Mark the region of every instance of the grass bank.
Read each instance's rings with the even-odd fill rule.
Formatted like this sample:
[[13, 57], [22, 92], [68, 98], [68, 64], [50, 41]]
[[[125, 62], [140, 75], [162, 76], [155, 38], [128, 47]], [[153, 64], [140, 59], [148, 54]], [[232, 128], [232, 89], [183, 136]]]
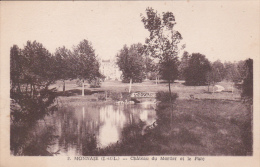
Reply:
[[[237, 88], [232, 88], [232, 82], [221, 82], [216, 84], [223, 86], [226, 89], [222, 92], [217, 93], [212, 89], [216, 90], [218, 88], [210, 86], [208, 90], [208, 86], [187, 86], [180, 82], [176, 82], [171, 84], [172, 91], [179, 94], [179, 99], [192, 99], [190, 98], [199, 99], [219, 99], [236, 100], [240, 100], [240, 90], [236, 89]], [[92, 95], [94, 94], [109, 92], [116, 92], [114, 93], [128, 92], [129, 84], [127, 83], [123, 83], [119, 81], [106, 81], [102, 83], [100, 88], [90, 88], [88, 84], [85, 85], [85, 95], [89, 97], [89, 99], [93, 99], [96, 97]], [[153, 81], [145, 81], [141, 83], [134, 83], [132, 86], [132, 92], [149, 92], [168, 91], [168, 84], [163, 82], [157, 84]], [[76, 85], [76, 81], [66, 81], [66, 89], [65, 96], [69, 97], [74, 96], [80, 96], [82, 88]], [[51, 88], [57, 88], [59, 95], [63, 96], [62, 88], [63, 82], [58, 81], [53, 85], [51, 85]], [[82, 99], [86, 99], [84, 96]], [[233, 89], [233, 94], [232, 92]]]

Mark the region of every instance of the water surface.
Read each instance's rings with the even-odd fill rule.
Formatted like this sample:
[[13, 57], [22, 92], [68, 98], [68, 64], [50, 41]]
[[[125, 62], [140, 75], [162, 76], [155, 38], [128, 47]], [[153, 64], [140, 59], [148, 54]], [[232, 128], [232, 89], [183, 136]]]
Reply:
[[51, 126], [56, 128], [54, 132], [57, 137], [53, 144], [48, 149], [49, 152], [57, 152], [58, 150], [59, 155], [65, 155], [69, 156], [78, 155], [87, 155], [97, 148], [105, 148], [112, 144], [119, 142], [123, 137], [122, 130], [126, 127], [133, 125], [137, 125], [140, 126], [140, 122], [142, 122], [142, 129], [154, 123], [156, 119], [156, 113], [154, 109], [154, 104], [145, 104], [128, 105], [102, 105], [88, 104], [77, 106], [72, 106], [68, 105], [65, 107], [60, 107], [58, 111], [51, 115], [45, 118], [44, 121], [39, 121], [39, 126], [35, 127], [39, 132], [39, 128], [46, 128], [46, 126]]

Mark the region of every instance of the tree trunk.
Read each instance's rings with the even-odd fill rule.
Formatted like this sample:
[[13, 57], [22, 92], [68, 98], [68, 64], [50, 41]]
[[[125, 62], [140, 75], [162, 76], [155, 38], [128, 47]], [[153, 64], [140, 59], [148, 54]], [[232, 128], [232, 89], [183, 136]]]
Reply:
[[84, 96], [84, 81], [83, 79], [82, 86], [82, 96]]
[[65, 80], [63, 80], [63, 93], [65, 93]]
[[[26, 92], [26, 96], [27, 94], [28, 86], [28, 82], [26, 85], [26, 91], [25, 89]], [[19, 85], [19, 84], [18, 83], [18, 85]]]
[[172, 119], [173, 115], [173, 107], [171, 93], [171, 89], [170, 82], [172, 81], [168, 80], [169, 91], [170, 97], [171, 113], [171, 125], [170, 125], [172, 128], [172, 121], [173, 117]]
[[130, 80], [129, 93], [131, 92], [132, 81], [132, 77]]
[[30, 87], [31, 85], [31, 97], [33, 97], [33, 85], [31, 83]]
[[170, 79], [168, 82], [170, 97], [170, 101], [171, 99], [171, 92]]

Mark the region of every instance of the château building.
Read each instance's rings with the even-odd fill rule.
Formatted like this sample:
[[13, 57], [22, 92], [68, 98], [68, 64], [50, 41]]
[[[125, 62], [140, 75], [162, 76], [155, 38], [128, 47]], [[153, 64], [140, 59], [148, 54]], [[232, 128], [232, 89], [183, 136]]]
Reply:
[[105, 80], [121, 80], [121, 78], [120, 78], [122, 73], [119, 69], [117, 65], [115, 60], [111, 59], [107, 59], [109, 60], [101, 60], [100, 67], [100, 72], [106, 77]]

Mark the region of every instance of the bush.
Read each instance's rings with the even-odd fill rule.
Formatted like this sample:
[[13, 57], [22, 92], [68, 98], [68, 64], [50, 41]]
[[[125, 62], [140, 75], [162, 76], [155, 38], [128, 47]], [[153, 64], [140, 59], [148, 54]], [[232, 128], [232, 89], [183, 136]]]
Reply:
[[171, 97], [170, 94], [170, 92], [166, 92], [160, 91], [156, 93], [156, 100], [162, 102], [170, 102], [170, 96], [173, 103], [178, 97], [178, 94], [176, 93], [171, 93]]
[[99, 93], [98, 92], [97, 97], [99, 101], [103, 101], [106, 100], [106, 94], [104, 93]]
[[119, 101], [122, 97], [121, 93], [119, 92], [108, 92], [108, 97], [112, 99], [112, 100]]
[[96, 78], [93, 80], [89, 81], [90, 87], [91, 88], [100, 88], [101, 86], [101, 79], [100, 78]]

